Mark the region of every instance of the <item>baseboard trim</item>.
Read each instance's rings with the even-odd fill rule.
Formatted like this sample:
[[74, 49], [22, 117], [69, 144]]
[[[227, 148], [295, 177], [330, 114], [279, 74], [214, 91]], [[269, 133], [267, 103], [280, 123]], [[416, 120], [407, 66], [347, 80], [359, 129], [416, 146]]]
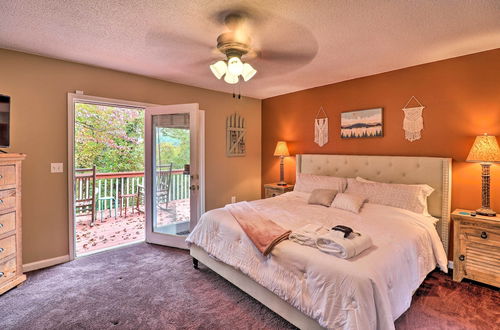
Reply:
[[56, 257], [54, 258], [46, 259], [26, 264], [23, 264], [23, 272], [28, 272], [48, 267], [63, 263], [70, 261], [70, 257], [69, 255], [65, 255], [63, 256]]
[[449, 269], [453, 269], [453, 261], [448, 261], [448, 267]]

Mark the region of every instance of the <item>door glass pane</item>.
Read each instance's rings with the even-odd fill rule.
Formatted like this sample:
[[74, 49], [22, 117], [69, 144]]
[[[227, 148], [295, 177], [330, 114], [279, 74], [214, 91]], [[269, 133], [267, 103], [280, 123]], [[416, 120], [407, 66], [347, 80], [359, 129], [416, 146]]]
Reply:
[[182, 236], [188, 236], [190, 225], [190, 175], [189, 171], [190, 159], [190, 118], [188, 113], [179, 113], [177, 114], [169, 114], [153, 115], [152, 153], [153, 157], [152, 166], [152, 204], [152, 218], [153, 232]]

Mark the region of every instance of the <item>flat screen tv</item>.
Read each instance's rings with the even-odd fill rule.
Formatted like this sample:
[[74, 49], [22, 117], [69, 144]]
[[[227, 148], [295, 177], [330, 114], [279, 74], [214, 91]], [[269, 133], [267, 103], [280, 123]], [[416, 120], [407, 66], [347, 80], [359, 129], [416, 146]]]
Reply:
[[0, 95], [0, 148], [10, 147], [10, 96]]

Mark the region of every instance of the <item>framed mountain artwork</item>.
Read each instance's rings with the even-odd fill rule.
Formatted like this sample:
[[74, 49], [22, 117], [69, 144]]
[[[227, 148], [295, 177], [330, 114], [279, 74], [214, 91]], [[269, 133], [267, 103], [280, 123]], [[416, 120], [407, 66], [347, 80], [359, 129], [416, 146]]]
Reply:
[[371, 109], [367, 109], [345, 112], [341, 112], [341, 138], [360, 138], [383, 137], [383, 108], [375, 108]]

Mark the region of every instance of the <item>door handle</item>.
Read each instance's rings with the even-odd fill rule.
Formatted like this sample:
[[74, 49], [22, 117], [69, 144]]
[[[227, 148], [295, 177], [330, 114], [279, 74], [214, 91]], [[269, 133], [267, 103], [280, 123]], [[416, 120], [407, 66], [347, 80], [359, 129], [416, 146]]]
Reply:
[[193, 191], [198, 190], [199, 190], [199, 185], [192, 185], [188, 188]]

